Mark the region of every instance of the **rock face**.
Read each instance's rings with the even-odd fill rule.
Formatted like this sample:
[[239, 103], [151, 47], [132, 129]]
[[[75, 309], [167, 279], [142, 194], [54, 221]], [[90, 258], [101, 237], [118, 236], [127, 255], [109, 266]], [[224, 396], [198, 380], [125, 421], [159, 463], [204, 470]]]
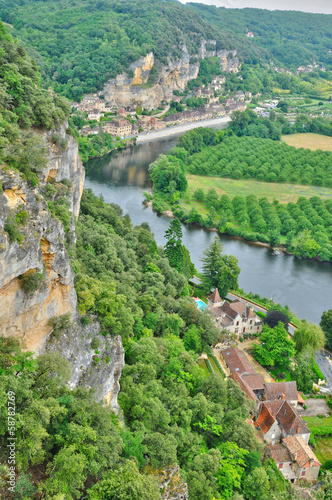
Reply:
[[184, 482], [181, 476], [179, 466], [176, 464], [163, 469], [151, 469], [147, 466], [145, 471], [154, 476], [158, 479], [160, 485], [161, 493], [161, 500], [188, 500], [188, 488], [187, 483]]
[[[168, 101], [172, 99], [173, 95], [173, 90], [183, 91], [190, 80], [197, 78], [199, 71], [199, 62], [190, 63], [191, 58], [185, 45], [182, 46], [182, 58], [176, 61], [169, 61], [167, 66], [156, 63], [152, 52], [141, 58], [130, 66], [130, 70], [134, 75], [131, 77], [124, 73], [111, 80], [106, 83], [102, 92], [100, 92], [111, 105], [118, 107], [141, 106], [148, 110], [155, 109], [164, 101]], [[236, 57], [236, 51], [218, 50], [207, 50], [205, 45], [216, 46], [216, 41], [212, 40], [207, 41], [203, 41], [199, 53], [193, 59], [204, 59], [210, 57], [219, 57], [221, 65], [221, 70], [229, 72], [237, 72], [241, 62]]]
[[157, 108], [163, 101], [170, 100], [173, 95], [173, 90], [183, 91], [188, 81], [197, 77], [199, 70], [199, 62], [191, 64], [189, 55], [185, 46], [182, 46], [182, 58], [174, 62], [169, 60], [168, 66], [159, 65], [155, 64], [154, 57], [152, 52], [141, 58], [129, 67], [134, 76], [130, 79], [127, 74], [118, 75], [115, 79], [109, 80], [101, 93], [105, 95], [105, 99], [112, 105], [119, 107], [141, 106], [149, 110]]
[[47, 168], [38, 174], [42, 183], [48, 181], [53, 178], [57, 183], [64, 179], [69, 179], [72, 185], [69, 191], [69, 200], [71, 204], [70, 209], [75, 217], [78, 217], [80, 205], [80, 201], [84, 185], [85, 171], [79, 155], [77, 141], [70, 135], [66, 131], [69, 123], [67, 123], [43, 134], [44, 143], [48, 151], [47, 155], [48, 159]]
[[[30, 188], [17, 172], [0, 170], [0, 334], [6, 336], [14, 336], [24, 340], [27, 349], [39, 353], [46, 349], [57, 350], [72, 363], [72, 386], [85, 385], [96, 388], [96, 398], [100, 400], [104, 399], [115, 411], [119, 410], [117, 403], [117, 396], [120, 390], [119, 381], [124, 362], [124, 352], [120, 337], [109, 339], [99, 335], [100, 328], [98, 323], [82, 327], [76, 309], [77, 299], [74, 287], [74, 275], [65, 245], [65, 233], [61, 222], [51, 216], [38, 187]], [[78, 144], [66, 131], [67, 123], [57, 129], [40, 134], [42, 143], [47, 149], [47, 165], [37, 173], [42, 191], [48, 182], [59, 183], [65, 179], [69, 180], [68, 197], [73, 218], [78, 216], [85, 174], [78, 152]], [[50, 323], [50, 319], [65, 315], [72, 317], [73, 325], [58, 338]], [[17, 229], [14, 238], [10, 226]], [[32, 286], [35, 277], [39, 277], [36, 286]], [[90, 346], [93, 341], [99, 348]]]
[[[43, 347], [51, 328], [48, 324], [49, 319], [56, 316], [75, 312], [76, 304], [76, 295], [73, 285], [74, 275], [70, 265], [69, 258], [64, 243], [65, 235], [62, 224], [48, 213], [46, 202], [40, 200], [37, 190], [31, 190], [23, 180], [13, 172], [3, 173], [0, 169], [0, 179], [2, 183], [3, 191], [0, 195], [0, 333], [6, 336], [14, 336], [23, 338], [29, 350], [40, 351]], [[27, 212], [29, 219], [20, 230], [22, 240], [20, 244], [16, 241], [10, 243], [8, 234], [4, 230], [7, 218], [23, 210]], [[22, 287], [22, 278], [36, 272], [42, 273], [44, 277], [38, 289], [32, 293], [26, 293]]]
[[114, 338], [105, 337], [99, 334], [101, 328], [97, 322], [87, 326], [83, 327], [79, 322], [75, 322], [68, 330], [57, 335], [52, 334], [47, 345], [47, 350], [54, 351], [60, 351], [65, 358], [71, 363], [72, 371], [71, 384], [74, 386], [83, 385], [95, 388], [95, 396], [98, 401], [104, 400], [118, 414], [120, 410], [117, 402], [117, 398], [120, 388], [119, 382], [124, 362], [124, 351], [120, 335]]

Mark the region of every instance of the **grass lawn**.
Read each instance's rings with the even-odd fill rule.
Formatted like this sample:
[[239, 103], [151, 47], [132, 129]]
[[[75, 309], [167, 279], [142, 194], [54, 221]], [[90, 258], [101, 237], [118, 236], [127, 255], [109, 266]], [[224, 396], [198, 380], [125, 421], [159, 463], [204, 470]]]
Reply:
[[203, 373], [204, 372], [206, 377], [210, 376], [210, 373], [205, 362], [205, 359], [202, 358], [198, 360], [198, 365], [203, 369]]
[[[317, 195], [324, 199], [332, 199], [332, 188], [281, 183], [274, 183], [260, 182], [255, 180], [237, 179], [229, 179], [217, 177], [211, 177], [187, 174], [188, 190], [191, 199], [195, 190], [201, 188], [206, 192], [210, 189], [215, 189], [219, 196], [223, 194], [228, 194], [231, 198], [237, 195], [244, 196], [253, 194], [258, 197], [266, 197], [270, 202], [277, 198], [281, 203], [296, 202], [300, 196], [309, 197]], [[188, 198], [184, 197], [184, 206], [190, 207], [194, 207], [204, 213], [203, 207], [205, 208], [203, 203], [192, 200], [188, 203]], [[331, 142], [331, 152], [332, 150], [332, 138], [328, 138]], [[297, 136], [309, 135], [307, 134], [298, 134]], [[288, 138], [293, 136], [285, 136]]]
[[208, 358], [210, 362], [214, 372], [217, 373], [219, 373], [219, 370], [214, 359], [210, 356], [208, 356]]
[[[292, 379], [290, 373], [287, 369], [278, 367], [274, 367], [273, 369], [267, 369], [271, 375], [275, 378], [277, 382], [287, 382], [292, 381]], [[277, 374], [281, 374], [279, 373], [283, 373], [286, 375], [285, 378], [278, 378]]]
[[297, 148], [306, 148], [312, 150], [320, 149], [326, 151], [332, 151], [332, 137], [311, 133], [306, 133], [302, 134], [298, 134], [286, 135], [282, 136], [282, 140], [288, 144], [288, 145], [293, 146]]
[[307, 423], [310, 430], [313, 428], [318, 427], [332, 426], [332, 416], [330, 416], [325, 418], [313, 417], [304, 417], [304, 419]]
[[332, 459], [332, 437], [324, 437], [320, 438], [316, 437], [315, 439], [317, 444], [316, 449], [315, 447], [314, 452], [320, 462], [324, 465], [325, 461], [328, 460]]

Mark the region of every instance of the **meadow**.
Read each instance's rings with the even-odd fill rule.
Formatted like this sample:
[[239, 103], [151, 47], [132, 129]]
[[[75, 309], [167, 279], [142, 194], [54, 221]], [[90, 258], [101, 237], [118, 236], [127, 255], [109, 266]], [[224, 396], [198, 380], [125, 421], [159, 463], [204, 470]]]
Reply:
[[286, 135], [282, 136], [282, 140], [289, 145], [298, 148], [306, 148], [311, 150], [315, 150], [320, 149], [324, 151], [328, 151], [332, 152], [332, 137], [322, 135], [313, 133], [303, 133], [305, 134], [300, 134]]
[[[309, 197], [318, 196], [324, 199], [332, 199], [332, 188], [294, 184], [274, 183], [243, 179], [234, 179], [187, 174], [188, 187], [188, 191], [191, 199], [196, 190], [200, 188], [207, 192], [210, 189], [215, 189], [218, 195], [226, 194], [232, 198], [235, 196], [243, 196], [254, 195], [258, 197], [266, 197], [271, 203], [274, 199], [278, 199], [280, 203], [296, 202], [300, 196]], [[315, 135], [313, 134], [298, 134], [301, 135]], [[332, 138], [327, 138], [332, 141]], [[197, 204], [194, 201], [194, 206]]]

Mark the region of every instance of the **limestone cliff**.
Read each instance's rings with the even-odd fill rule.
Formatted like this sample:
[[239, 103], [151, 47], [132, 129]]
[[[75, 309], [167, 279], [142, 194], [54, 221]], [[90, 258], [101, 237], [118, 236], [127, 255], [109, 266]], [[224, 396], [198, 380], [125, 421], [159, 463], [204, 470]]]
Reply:
[[[149, 110], [155, 109], [164, 101], [170, 101], [173, 96], [173, 90], [183, 91], [190, 80], [197, 78], [199, 71], [199, 64], [198, 59], [204, 59], [208, 57], [219, 57], [222, 71], [237, 72], [240, 65], [239, 59], [236, 56], [236, 51], [218, 50], [207, 50], [206, 45], [216, 46], [216, 42], [212, 40], [202, 42], [199, 52], [194, 58], [191, 58], [185, 45], [181, 46], [182, 52], [182, 57], [176, 61], [169, 60], [167, 66], [162, 65], [154, 60], [154, 56], [152, 52], [141, 58], [130, 66], [130, 70], [134, 76], [130, 77], [125, 73], [119, 75], [114, 79], [108, 81], [100, 93], [104, 95], [106, 100], [112, 105], [119, 107], [141, 106]], [[191, 63], [190, 61], [196, 57], [197, 62]]]
[[185, 46], [183, 46], [181, 59], [174, 61], [169, 60], [167, 67], [156, 63], [152, 52], [141, 58], [130, 66], [130, 69], [133, 74], [131, 78], [125, 73], [107, 82], [102, 92], [109, 103], [118, 107], [141, 106], [147, 109], [155, 109], [164, 101], [170, 100], [173, 95], [173, 90], [183, 91], [188, 81], [197, 77], [199, 70], [199, 62], [191, 64], [189, 55]]
[[79, 322], [75, 322], [65, 331], [61, 331], [60, 334], [52, 334], [47, 345], [47, 350], [54, 351], [60, 351], [65, 358], [71, 363], [72, 369], [71, 383], [73, 386], [82, 385], [94, 388], [97, 401], [103, 400], [116, 412], [120, 411], [117, 401], [117, 396], [120, 389], [119, 381], [124, 363], [124, 351], [120, 335], [114, 338], [106, 337], [99, 335], [100, 329], [100, 325], [96, 322], [87, 326], [82, 326]]
[[[66, 236], [62, 223], [49, 213], [47, 202], [44, 198], [47, 188], [60, 189], [66, 194], [72, 214], [72, 223], [78, 215], [85, 174], [78, 152], [78, 143], [67, 133], [66, 124], [54, 130], [42, 133], [36, 132], [40, 137], [40, 148], [45, 147], [47, 158], [46, 166], [37, 171], [39, 186], [30, 187], [17, 171], [0, 168], [0, 334], [7, 336], [14, 336], [23, 340], [27, 349], [39, 353], [46, 349], [57, 350], [72, 363], [72, 386], [85, 385], [96, 388], [96, 398], [100, 400], [105, 399], [114, 410], [118, 410], [117, 397], [119, 390], [119, 381], [124, 362], [124, 353], [120, 337], [113, 339], [106, 339], [98, 334], [100, 329], [98, 322], [83, 328], [76, 310], [77, 300], [74, 284], [74, 276], [65, 244]], [[64, 315], [70, 318], [70, 328], [57, 337], [51, 321]], [[99, 349], [90, 347], [92, 341], [101, 345]]]
[[[74, 313], [76, 306], [76, 296], [73, 285], [74, 275], [70, 265], [69, 258], [64, 244], [65, 236], [62, 224], [56, 219], [52, 218], [47, 209], [47, 203], [38, 195], [38, 190], [29, 188], [17, 173], [10, 171], [4, 172], [0, 170], [0, 177], [3, 191], [0, 195], [0, 331], [2, 335], [19, 337], [24, 340], [28, 349], [38, 352], [42, 349], [51, 330], [48, 322], [50, 318], [67, 313]], [[13, 224], [18, 213], [26, 213], [27, 219], [23, 225], [19, 225], [19, 240], [10, 241], [7, 231], [9, 223]], [[27, 293], [22, 286], [24, 278], [38, 272], [43, 278], [38, 289]]]

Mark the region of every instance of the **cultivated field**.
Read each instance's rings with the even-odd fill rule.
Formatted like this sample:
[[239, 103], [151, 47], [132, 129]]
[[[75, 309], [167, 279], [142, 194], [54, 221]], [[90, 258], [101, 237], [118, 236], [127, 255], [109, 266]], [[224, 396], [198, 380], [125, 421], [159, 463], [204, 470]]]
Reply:
[[[332, 199], [332, 188], [279, 183], [272, 183], [260, 182], [255, 180], [229, 179], [217, 177], [210, 177], [187, 174], [188, 190], [192, 197], [195, 190], [201, 188], [206, 192], [210, 189], [215, 189], [218, 195], [226, 194], [233, 198], [235, 195], [245, 196], [253, 194], [258, 197], [266, 197], [270, 202], [277, 198], [281, 203], [296, 202], [300, 196], [309, 197], [317, 195], [324, 199]], [[194, 201], [191, 204], [196, 205]]]
[[286, 135], [282, 136], [282, 140], [288, 144], [288, 145], [293, 146], [297, 148], [305, 148], [313, 150], [320, 149], [326, 151], [332, 151], [332, 137], [311, 133], [303, 133], [305, 134], [300, 134]]

